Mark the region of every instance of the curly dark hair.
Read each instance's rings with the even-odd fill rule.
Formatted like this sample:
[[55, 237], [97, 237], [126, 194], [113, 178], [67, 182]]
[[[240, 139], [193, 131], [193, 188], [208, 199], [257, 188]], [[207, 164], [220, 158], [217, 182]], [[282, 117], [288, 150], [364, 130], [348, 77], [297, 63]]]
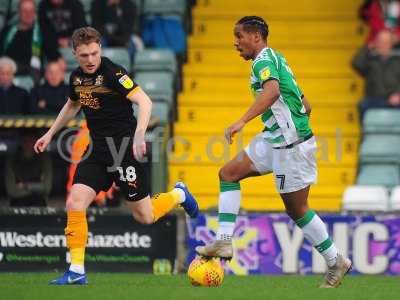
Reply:
[[246, 16], [242, 18], [235, 24], [242, 25], [243, 25], [243, 29], [248, 32], [259, 32], [263, 38], [263, 39], [267, 39], [269, 31], [268, 26], [264, 19], [258, 16]]

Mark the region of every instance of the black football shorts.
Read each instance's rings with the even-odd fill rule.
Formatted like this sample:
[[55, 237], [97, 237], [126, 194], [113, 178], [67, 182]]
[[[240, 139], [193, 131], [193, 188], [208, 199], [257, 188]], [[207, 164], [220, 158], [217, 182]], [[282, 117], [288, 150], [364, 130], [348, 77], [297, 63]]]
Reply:
[[128, 201], [137, 201], [142, 199], [150, 194], [150, 186], [147, 172], [144, 163], [139, 162], [134, 158], [131, 145], [127, 150], [120, 163], [114, 163], [114, 159], [109, 151], [99, 151], [93, 150], [88, 157], [80, 162], [77, 167], [74, 178], [73, 183], [77, 183], [86, 185], [92, 188], [97, 193], [101, 191], [106, 191], [111, 187], [113, 182], [119, 187]]

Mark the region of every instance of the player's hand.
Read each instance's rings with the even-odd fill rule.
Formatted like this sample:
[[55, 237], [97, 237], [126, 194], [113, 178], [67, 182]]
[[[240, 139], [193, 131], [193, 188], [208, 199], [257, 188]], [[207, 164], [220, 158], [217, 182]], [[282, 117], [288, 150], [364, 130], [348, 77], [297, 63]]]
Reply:
[[133, 154], [136, 160], [141, 161], [143, 161], [142, 160], [146, 153], [146, 144], [145, 140], [144, 133], [139, 132], [135, 132], [135, 134], [133, 144]]
[[48, 145], [51, 141], [52, 139], [52, 135], [48, 133], [47, 133], [42, 136], [42, 137], [37, 140], [34, 146], [34, 150], [37, 154], [41, 153], [45, 151]]
[[245, 126], [245, 122], [239, 120], [226, 129], [225, 130], [225, 137], [229, 144], [232, 144], [233, 140], [233, 136], [238, 132]]

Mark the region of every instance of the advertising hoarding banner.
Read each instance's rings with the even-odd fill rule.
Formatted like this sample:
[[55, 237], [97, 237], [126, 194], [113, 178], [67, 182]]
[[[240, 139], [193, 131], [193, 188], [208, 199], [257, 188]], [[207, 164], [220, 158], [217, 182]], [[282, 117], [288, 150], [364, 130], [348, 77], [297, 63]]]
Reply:
[[[240, 275], [261, 274], [312, 274], [325, 272], [325, 263], [322, 257], [304, 238], [302, 231], [284, 214], [255, 214], [251, 214], [238, 216], [235, 229], [233, 242], [234, 248], [234, 257], [230, 262], [225, 264], [226, 272]], [[327, 224], [329, 232], [340, 252], [350, 257], [353, 262], [353, 269], [352, 274], [377, 274], [400, 275], [400, 216], [396, 215], [321, 215], [322, 220]], [[188, 249], [187, 264], [195, 257], [194, 247], [199, 245], [213, 241], [218, 227], [218, 218], [216, 214], [212, 215], [206, 214], [188, 224]]]
[[[88, 241], [85, 258], [85, 267], [91, 271], [109, 271], [144, 272], [167, 273], [172, 271], [176, 257], [176, 216], [169, 216], [150, 226], [146, 226], [135, 222], [132, 216], [124, 214], [102, 213], [88, 214], [89, 232]], [[0, 214], [0, 271], [39, 271], [64, 270], [70, 261], [69, 253], [66, 248], [66, 240], [63, 232], [66, 222], [66, 215], [61, 212], [30, 214], [20, 214], [21, 210], [15, 214]]]

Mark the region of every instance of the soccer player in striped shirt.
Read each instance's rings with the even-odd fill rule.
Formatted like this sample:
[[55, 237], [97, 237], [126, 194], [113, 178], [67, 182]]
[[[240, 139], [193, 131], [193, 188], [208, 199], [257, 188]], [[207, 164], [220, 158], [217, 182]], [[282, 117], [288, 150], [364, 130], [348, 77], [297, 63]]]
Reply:
[[325, 259], [328, 267], [324, 282], [321, 287], [337, 287], [351, 267], [351, 261], [340, 254], [328, 234], [325, 225], [317, 214], [309, 208], [307, 202], [310, 185], [316, 182], [317, 174], [315, 153], [317, 148], [315, 139], [309, 124], [309, 115], [311, 108], [296, 82], [294, 75], [283, 56], [267, 46], [268, 26], [262, 18], [255, 16], [245, 16], [235, 24], [234, 32], [236, 49], [245, 60], [252, 60], [252, 65], [250, 79], [251, 89], [255, 97], [255, 101], [239, 120], [225, 130], [225, 137], [231, 144], [233, 136], [243, 128], [253, 118], [260, 116], [265, 128], [260, 134], [256, 135], [242, 153], [222, 167], [219, 174], [220, 180], [219, 213], [219, 227], [216, 241], [208, 245], [196, 247], [197, 253], [203, 256], [230, 259], [233, 255], [232, 236], [241, 201], [240, 182], [244, 178], [272, 173], [275, 179], [276, 187], [284, 203], [287, 213], [303, 231], [304, 235]]

